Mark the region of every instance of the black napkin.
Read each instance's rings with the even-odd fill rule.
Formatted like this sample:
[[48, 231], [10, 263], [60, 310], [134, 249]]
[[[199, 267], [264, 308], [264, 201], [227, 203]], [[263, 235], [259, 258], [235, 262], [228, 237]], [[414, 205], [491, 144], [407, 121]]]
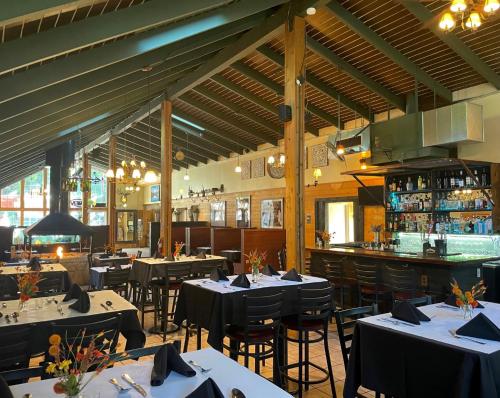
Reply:
[[100, 254], [99, 257], [101, 259], [106, 259], [110, 257], [110, 255], [108, 254]]
[[70, 305], [69, 308], [75, 309], [77, 311], [82, 313], [86, 313], [89, 312], [90, 308], [90, 299], [88, 294], [86, 291], [82, 291], [76, 302]]
[[5, 398], [13, 398], [13, 395], [8, 385], [2, 376], [0, 376], [0, 397]]
[[216, 268], [211, 271], [210, 278], [211, 280], [216, 282], [221, 281], [228, 281], [228, 279], [227, 277], [221, 269], [217, 268]]
[[179, 354], [180, 346], [180, 341], [176, 341], [172, 344], [163, 345], [155, 355], [154, 360], [154, 364], [151, 375], [151, 386], [157, 386], [162, 385], [164, 381], [173, 370], [177, 373], [186, 377], [192, 377], [196, 375], [196, 371], [191, 368], [181, 357]]
[[166, 254], [168, 255], [164, 257], [164, 260], [169, 261], [174, 261], [174, 259], [173, 255], [169, 253], [170, 254]]
[[233, 281], [231, 284], [231, 286], [233, 286], [245, 288], [250, 288], [250, 282], [247, 277], [245, 273], [238, 275]]
[[298, 273], [295, 268], [292, 268], [281, 277], [282, 280], [287, 280], [291, 281], [302, 282], [302, 278], [301, 277]]
[[125, 252], [119, 252], [118, 255], [120, 257], [128, 257], [128, 254]]
[[500, 341], [500, 330], [487, 316], [482, 313], [480, 313], [464, 325], [460, 328], [456, 330], [456, 334], [466, 336], [479, 338], [489, 340]]
[[200, 251], [196, 256], [197, 259], [206, 259], [206, 255], [204, 251]]
[[160, 252], [161, 251], [156, 251], [154, 255], [154, 258], [159, 259], [157, 258], [162, 258], [162, 256]]
[[224, 398], [223, 394], [218, 386], [212, 378], [209, 378], [206, 380], [192, 392], [185, 397], [187, 398]]
[[270, 264], [266, 264], [268, 265], [265, 265], [262, 271], [262, 274], [269, 276], [281, 275], [273, 268], [274, 267]]
[[407, 301], [403, 301], [395, 305], [391, 313], [393, 318], [403, 321], [418, 325], [420, 324], [420, 321], [430, 321], [430, 318], [429, 318], [419, 310], [417, 309], [415, 305]]
[[29, 267], [31, 271], [40, 271], [42, 267], [41, 266], [40, 261], [38, 257], [34, 257], [30, 259], [28, 266]]
[[[448, 305], [453, 306], [458, 308], [459, 307], [456, 303], [456, 297], [454, 294], [450, 294], [445, 300], [444, 303]], [[478, 304], [476, 308], [484, 308], [484, 306], [478, 302]]]
[[82, 290], [80, 286], [78, 284], [74, 283], [70, 288], [68, 292], [63, 299], [63, 302], [70, 301], [68, 300], [74, 299], [78, 299], [80, 296], [82, 292]]
[[114, 264], [109, 267], [107, 268], [113, 270], [118, 270], [116, 271], [122, 270], [122, 268], [121, 264]]

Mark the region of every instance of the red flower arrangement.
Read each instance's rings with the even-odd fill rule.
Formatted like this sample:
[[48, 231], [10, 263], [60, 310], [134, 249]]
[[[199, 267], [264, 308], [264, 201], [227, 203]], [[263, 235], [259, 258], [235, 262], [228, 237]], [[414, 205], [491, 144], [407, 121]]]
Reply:
[[28, 272], [18, 276], [18, 286], [20, 294], [20, 301], [25, 302], [34, 297], [35, 297], [39, 290], [38, 284], [41, 280], [39, 270], [34, 272]]

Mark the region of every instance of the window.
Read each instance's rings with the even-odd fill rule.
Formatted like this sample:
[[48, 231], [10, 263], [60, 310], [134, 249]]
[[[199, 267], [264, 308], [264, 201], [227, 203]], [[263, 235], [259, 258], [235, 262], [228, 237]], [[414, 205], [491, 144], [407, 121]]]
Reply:
[[82, 199], [83, 197], [80, 185], [78, 182], [77, 186], [77, 190], [75, 191], [71, 191], [70, 194], [70, 208], [81, 208], [82, 206]]
[[4, 226], [8, 227], [11, 226], [18, 226], [20, 223], [20, 211], [0, 211], [0, 226]]
[[93, 226], [97, 226], [106, 225], [107, 212], [105, 211], [89, 211], [89, 225]]
[[98, 170], [92, 171], [92, 176], [102, 180], [91, 185], [90, 204], [91, 207], [106, 207], [107, 201], [107, 180], [105, 176], [105, 172]]
[[13, 184], [12, 184], [1, 190], [1, 197], [0, 208], [20, 208], [21, 204], [21, 181], [19, 181]]
[[24, 219], [23, 223], [25, 227], [27, 227], [35, 223], [44, 217], [44, 212], [42, 211], [24, 211]]
[[[24, 208], [43, 208], [43, 171], [33, 174], [25, 179], [24, 188]], [[26, 226], [30, 224], [25, 224]]]
[[362, 241], [363, 228], [362, 223], [363, 214], [362, 209], [358, 204], [357, 198], [334, 198], [330, 199], [320, 199], [316, 200], [316, 224], [315, 231], [326, 231], [331, 234], [330, 244], [343, 244], [358, 241]]
[[82, 222], [82, 211], [80, 210], [71, 210], [69, 213], [70, 215], [79, 221]]

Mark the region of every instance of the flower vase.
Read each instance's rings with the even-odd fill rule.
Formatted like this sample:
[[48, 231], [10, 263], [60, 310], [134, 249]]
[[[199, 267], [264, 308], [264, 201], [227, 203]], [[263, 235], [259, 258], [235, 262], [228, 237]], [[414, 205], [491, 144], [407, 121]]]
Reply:
[[461, 308], [463, 312], [463, 316], [465, 320], [469, 320], [472, 319], [473, 313], [473, 307], [469, 304], [465, 304], [460, 307]]
[[260, 272], [259, 271], [259, 267], [257, 266], [252, 266], [252, 282], [255, 283], [258, 281], [259, 276]]
[[28, 309], [28, 300], [21, 300], [20, 298], [18, 308], [19, 313], [20, 312], [26, 312]]

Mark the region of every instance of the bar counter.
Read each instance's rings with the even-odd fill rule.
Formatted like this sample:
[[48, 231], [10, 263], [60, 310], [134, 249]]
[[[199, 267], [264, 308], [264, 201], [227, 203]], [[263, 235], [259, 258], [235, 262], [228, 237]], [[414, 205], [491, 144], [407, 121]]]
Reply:
[[450, 282], [454, 277], [463, 286], [469, 288], [482, 279], [482, 264], [489, 261], [498, 260], [499, 257], [484, 256], [478, 255], [459, 254], [440, 257], [436, 255], [425, 255], [417, 253], [405, 253], [389, 251], [380, 251], [349, 247], [334, 247], [330, 248], [307, 248], [311, 254], [311, 265], [310, 272], [314, 275], [324, 275], [324, 262], [330, 260], [342, 260], [344, 267], [344, 278], [356, 280], [355, 264], [376, 264], [379, 268], [384, 285], [390, 290], [390, 283], [385, 267], [410, 267], [416, 270], [416, 287], [418, 291], [431, 295], [436, 299], [442, 299], [450, 293]]

